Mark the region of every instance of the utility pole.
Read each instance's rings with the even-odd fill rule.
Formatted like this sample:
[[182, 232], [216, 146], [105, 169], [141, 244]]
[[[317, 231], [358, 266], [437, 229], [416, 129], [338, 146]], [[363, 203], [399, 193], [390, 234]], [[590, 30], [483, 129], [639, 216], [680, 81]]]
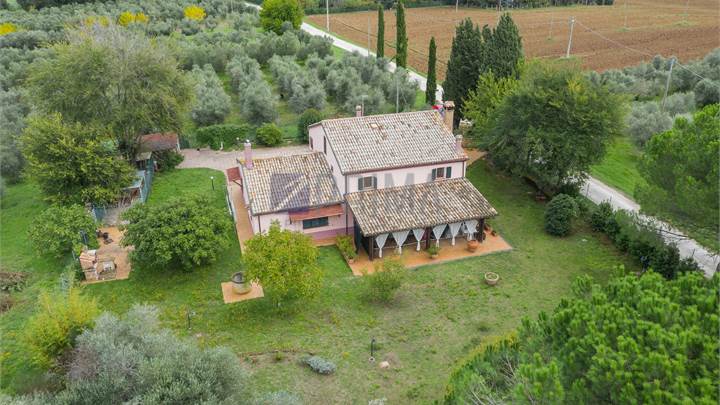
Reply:
[[367, 55], [369, 58], [370, 54], [370, 34], [371, 26], [370, 17], [370, 13], [368, 13], [367, 28]]
[[551, 20], [550, 24], [549, 39], [552, 39], [553, 35], [553, 30], [554, 18], [554, 14], [555, 13], [551, 12]]
[[398, 75], [396, 74], [396, 113], [399, 113], [399, 84]]
[[664, 113], [665, 109], [665, 104], [668, 93], [671, 80], [672, 73], [674, 65], [675, 59], [673, 56], [670, 61], [670, 67], [668, 77], [666, 83], [666, 87], [664, 93], [662, 104], [662, 108], [661, 108]]
[[455, 9], [455, 13], [457, 13], [458, 12], [459, 0], [456, 0]]
[[329, 9], [329, 0], [326, 0], [326, 29], [329, 34], [330, 32], [330, 28]]
[[569, 58], [572, 44], [572, 39], [574, 28], [575, 21], [575, 17], [571, 17], [570, 22], [570, 31], [569, 36], [568, 45], [566, 53], [566, 58]]

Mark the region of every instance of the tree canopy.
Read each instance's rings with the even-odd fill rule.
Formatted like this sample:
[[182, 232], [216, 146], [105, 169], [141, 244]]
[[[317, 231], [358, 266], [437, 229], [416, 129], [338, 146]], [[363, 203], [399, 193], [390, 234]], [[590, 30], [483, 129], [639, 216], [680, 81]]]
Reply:
[[492, 128], [481, 140], [481, 145], [488, 150], [494, 163], [508, 172], [533, 179], [540, 188], [552, 194], [566, 184], [576, 184], [582, 180], [590, 166], [602, 159], [608, 140], [621, 132], [624, 112], [622, 99], [612, 94], [605, 88], [589, 81], [577, 66], [557, 63], [544, 63], [536, 62], [530, 64], [522, 76], [517, 88], [506, 96], [499, 107], [493, 111]]
[[136, 205], [123, 214], [123, 219], [129, 221], [125, 228], [125, 233], [121, 243], [125, 246], [133, 246], [134, 250], [130, 254], [131, 261], [145, 269], [178, 267], [185, 270], [212, 262], [217, 259], [218, 253], [229, 246], [228, 233], [232, 228], [228, 213], [223, 209], [212, 206], [207, 198], [182, 196], [157, 205]]
[[37, 116], [30, 117], [27, 127], [22, 137], [23, 152], [28, 162], [30, 176], [37, 182], [49, 200], [63, 204], [104, 204], [116, 201], [122, 189], [131, 184], [135, 174], [133, 169], [117, 152], [114, 140], [108, 136], [108, 130], [91, 125], [64, 122], [61, 114], [51, 114], [43, 117]]
[[644, 210], [653, 213], [676, 213], [701, 227], [709, 229], [715, 234], [720, 224], [717, 213], [720, 208], [718, 179], [720, 167], [718, 152], [720, 148], [720, 103], [707, 106], [694, 114], [692, 120], [681, 117], [677, 118], [671, 130], [655, 135], [647, 142], [644, 153], [639, 164], [639, 170], [646, 183], [639, 186], [636, 195]]
[[157, 41], [152, 41], [140, 32], [113, 25], [106, 27], [96, 25], [69, 32], [66, 42], [53, 45], [55, 57], [42, 61], [32, 68], [28, 80], [32, 101], [43, 113], [60, 112], [66, 121], [108, 126], [111, 134], [118, 139], [121, 150], [133, 157], [140, 136], [148, 132], [176, 131], [180, 128], [183, 115], [187, 110], [192, 97], [192, 86], [186, 75], [179, 70], [174, 55]]
[[87, 243], [88, 247], [93, 248], [98, 244], [95, 235], [96, 223], [83, 206], [79, 205], [62, 206], [54, 205], [45, 210], [33, 220], [28, 232], [30, 238], [38, 252], [60, 257], [72, 251], [79, 255], [83, 244]]
[[436, 47], [435, 38], [432, 36], [429, 45], [428, 69], [426, 91], [425, 97], [426, 103], [434, 104], [436, 100], [437, 85], [436, 68]]
[[319, 290], [322, 278], [322, 271], [317, 264], [318, 252], [310, 237], [302, 233], [281, 229], [278, 223], [274, 222], [266, 233], [258, 233], [245, 243], [245, 249], [243, 257], [244, 264], [247, 271], [246, 277], [251, 280], [259, 280], [264, 289], [268, 290], [270, 297], [279, 304], [285, 300], [314, 296]]
[[616, 275], [605, 287], [592, 284], [588, 276], [578, 279], [573, 286], [575, 297], [563, 300], [550, 316], [542, 312], [535, 321], [524, 320], [518, 337], [483, 346], [452, 376], [445, 404], [480, 403], [558, 404], [641, 403], [678, 403], [715, 404], [718, 400], [718, 346], [717, 331], [720, 326], [717, 310], [720, 276], [707, 281], [698, 273], [681, 274], [676, 280], [666, 281], [660, 275], [650, 272], [641, 277]]
[[288, 22], [292, 24], [293, 28], [299, 29], [304, 15], [303, 9], [298, 0], [263, 0], [262, 7], [260, 11], [260, 19], [262, 27], [266, 30], [275, 32], [277, 34], [282, 34], [282, 26], [284, 22]]
[[378, 18], [377, 37], [377, 41], [376, 58], [384, 58], [384, 31], [385, 27], [384, 18], [384, 7], [382, 3], [378, 3], [377, 7], [378, 11]]
[[397, 66], [405, 68], [407, 67], [408, 48], [408, 42], [405, 18], [405, 9], [403, 0], [398, 0], [396, 7], [396, 57], [395, 57]]
[[194, 122], [200, 126], [204, 126], [222, 123], [229, 113], [231, 101], [230, 96], [225, 93], [222, 84], [211, 64], [207, 64], [201, 68], [196, 65], [193, 68], [192, 75], [195, 81], [195, 101], [191, 112], [191, 116]]

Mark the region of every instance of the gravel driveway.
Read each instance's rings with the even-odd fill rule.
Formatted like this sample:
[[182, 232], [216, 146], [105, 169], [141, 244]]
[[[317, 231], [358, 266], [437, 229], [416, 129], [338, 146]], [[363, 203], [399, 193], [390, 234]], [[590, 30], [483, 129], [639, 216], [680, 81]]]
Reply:
[[[223, 171], [238, 164], [236, 159], [243, 159], [243, 150], [221, 151], [216, 151], [208, 148], [198, 149], [186, 149], [180, 150], [185, 160], [177, 167], [182, 168], [209, 168]], [[284, 156], [308, 153], [312, 152], [307, 145], [297, 145], [272, 148], [253, 148], [253, 159], [260, 159], [279, 156]]]

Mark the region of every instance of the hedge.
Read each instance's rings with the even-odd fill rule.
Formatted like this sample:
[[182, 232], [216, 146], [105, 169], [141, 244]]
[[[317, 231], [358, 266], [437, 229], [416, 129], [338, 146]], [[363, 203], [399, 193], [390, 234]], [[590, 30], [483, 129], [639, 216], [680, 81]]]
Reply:
[[244, 141], [248, 136], [249, 130], [249, 126], [245, 125], [229, 124], [218, 124], [199, 128], [196, 130], [195, 137], [198, 146], [208, 146], [213, 149], [216, 150], [220, 149], [221, 143], [225, 148], [236, 143]]

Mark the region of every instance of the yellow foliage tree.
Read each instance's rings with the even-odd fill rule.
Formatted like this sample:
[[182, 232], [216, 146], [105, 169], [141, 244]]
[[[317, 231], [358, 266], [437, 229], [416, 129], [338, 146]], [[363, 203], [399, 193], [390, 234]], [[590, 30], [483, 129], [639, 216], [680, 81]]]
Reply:
[[108, 17], [104, 16], [91, 16], [86, 18], [85, 17], [84, 24], [87, 26], [92, 26], [96, 24], [98, 24], [101, 26], [106, 27], [109, 25], [110, 21]]
[[126, 12], [121, 13], [118, 19], [118, 23], [122, 26], [127, 26], [132, 23], [136, 21], [136, 15], [133, 13], [129, 11], [124, 11]]
[[137, 12], [139, 13], [135, 14], [135, 22], [138, 23], [148, 23], [149, 19], [147, 15], [142, 12]]
[[100, 313], [95, 299], [89, 299], [81, 296], [77, 288], [71, 286], [66, 294], [50, 294], [44, 291], [39, 298], [39, 311], [28, 321], [25, 331], [25, 342], [31, 354], [32, 361], [42, 367], [52, 367], [57, 365], [57, 359], [74, 346], [76, 337], [86, 329], [94, 326], [94, 320]]
[[199, 21], [203, 20], [206, 16], [205, 10], [201, 6], [191, 5], [184, 9], [184, 14], [187, 19]]
[[17, 31], [18, 27], [14, 24], [9, 22], [4, 23], [0, 24], [0, 36], [9, 34]]

